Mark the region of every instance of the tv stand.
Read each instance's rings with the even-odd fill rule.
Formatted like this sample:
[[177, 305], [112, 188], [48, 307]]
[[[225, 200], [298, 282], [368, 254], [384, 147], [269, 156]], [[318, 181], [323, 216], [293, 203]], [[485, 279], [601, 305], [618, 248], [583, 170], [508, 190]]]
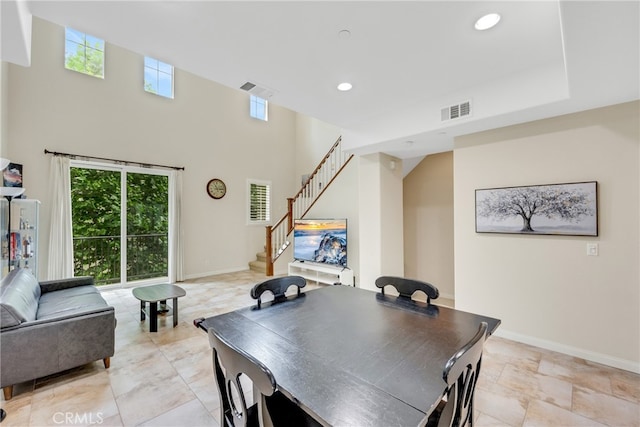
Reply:
[[346, 267], [318, 264], [318, 263], [294, 261], [288, 264], [288, 274], [304, 277], [305, 279], [317, 282], [318, 284], [322, 283], [332, 285], [336, 283], [340, 283], [343, 285], [355, 286], [353, 271]]

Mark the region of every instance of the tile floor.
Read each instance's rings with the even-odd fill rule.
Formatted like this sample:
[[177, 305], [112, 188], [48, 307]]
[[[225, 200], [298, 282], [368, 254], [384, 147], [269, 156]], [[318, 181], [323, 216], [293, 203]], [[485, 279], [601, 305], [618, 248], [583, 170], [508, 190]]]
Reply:
[[[204, 278], [183, 283], [188, 295], [180, 299], [180, 322], [173, 330], [171, 317], [159, 319], [159, 333], [148, 333], [148, 324], [139, 321], [139, 301], [132, 296], [130, 289], [114, 289], [102, 291], [105, 299], [115, 307], [118, 324], [116, 330], [116, 354], [111, 360], [111, 367], [106, 371], [100, 361], [57, 375], [18, 385], [14, 389], [14, 398], [0, 403], [8, 414], [1, 426], [49, 426], [72, 425], [129, 426], [219, 426], [218, 397], [212, 374], [211, 353], [206, 335], [192, 325], [192, 319], [206, 317], [253, 304], [248, 291], [257, 282], [264, 280], [264, 276], [248, 271]], [[475, 426], [640, 426], [640, 375], [492, 336], [486, 343], [482, 370], [476, 392]]]

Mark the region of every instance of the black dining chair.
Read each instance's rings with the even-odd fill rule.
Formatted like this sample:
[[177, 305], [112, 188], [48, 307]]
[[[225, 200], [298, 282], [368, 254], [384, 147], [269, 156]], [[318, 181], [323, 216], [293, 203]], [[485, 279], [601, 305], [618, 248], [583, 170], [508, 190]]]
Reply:
[[421, 422], [420, 427], [460, 427], [473, 425], [473, 405], [475, 389], [480, 371], [484, 343], [487, 335], [487, 323], [482, 321], [475, 336], [459, 350], [446, 362], [443, 374], [443, 379], [447, 384], [447, 388], [443, 397], [434, 410]]
[[[210, 343], [213, 350], [213, 361], [215, 377], [220, 399], [220, 411], [221, 427], [247, 427], [270, 426], [276, 427], [283, 426], [287, 427], [300, 426], [319, 426], [320, 424], [305, 412], [295, 403], [278, 391], [276, 380], [268, 367], [252, 357], [234, 348], [210, 329], [208, 333]], [[243, 374], [247, 376], [253, 384], [254, 390], [253, 397], [258, 401], [247, 407], [245, 395], [240, 379]]]
[[286, 299], [285, 292], [292, 286], [297, 286], [297, 294], [300, 295], [300, 289], [306, 286], [306, 280], [300, 276], [285, 276], [267, 280], [261, 283], [257, 284], [251, 289], [250, 294], [253, 299], [257, 299], [257, 307], [260, 308], [262, 301], [262, 296], [264, 292], [269, 291], [273, 294], [275, 303]]
[[429, 283], [413, 279], [390, 276], [381, 276], [376, 279], [375, 284], [379, 289], [380, 287], [383, 295], [385, 287], [389, 285], [394, 287], [402, 297], [411, 299], [414, 293], [418, 291], [424, 292], [427, 298], [427, 304], [433, 299], [437, 299], [439, 295], [439, 291], [437, 287]]

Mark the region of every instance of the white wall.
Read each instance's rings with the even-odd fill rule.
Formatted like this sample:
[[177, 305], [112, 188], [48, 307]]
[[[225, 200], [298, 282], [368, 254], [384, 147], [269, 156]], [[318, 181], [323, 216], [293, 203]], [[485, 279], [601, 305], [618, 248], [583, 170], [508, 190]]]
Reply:
[[[294, 170], [296, 113], [271, 103], [268, 123], [248, 117], [248, 93], [216, 84], [180, 70], [175, 69], [175, 99], [169, 100], [143, 91], [143, 56], [107, 43], [104, 80], [64, 69], [64, 28], [34, 17], [31, 68], [9, 65], [9, 105], [8, 148], [11, 160], [24, 165], [24, 183], [29, 197], [41, 200], [41, 272], [46, 272], [47, 248], [49, 233], [49, 156], [42, 153], [44, 149], [88, 155], [179, 166], [184, 166], [185, 272], [187, 278], [222, 272], [248, 269], [247, 265], [264, 246], [264, 226], [246, 226], [246, 180], [250, 178], [272, 181], [273, 218], [281, 216], [286, 210], [286, 198], [294, 194]], [[205, 183], [214, 176], [226, 181], [228, 192], [222, 200], [213, 200], [206, 195]]]
[[302, 175], [311, 174], [336, 141], [340, 136], [340, 129], [325, 122], [298, 113], [296, 123], [296, 148], [295, 165], [296, 179], [295, 183], [298, 189], [300, 189]]
[[378, 290], [375, 286], [375, 279], [381, 275], [404, 276], [402, 179], [402, 161], [387, 155], [379, 153], [359, 157], [359, 183], [360, 255], [360, 287], [372, 290]]
[[[497, 334], [629, 370], [640, 372], [640, 280], [638, 259], [640, 255], [639, 223], [640, 159], [639, 102], [634, 102], [480, 133], [456, 139], [454, 154], [455, 293], [456, 307], [503, 319]], [[599, 213], [599, 237], [588, 237], [476, 234], [474, 224], [474, 190], [483, 188], [588, 181], [598, 181]], [[589, 241], [599, 244], [599, 257], [587, 256], [586, 245]]]

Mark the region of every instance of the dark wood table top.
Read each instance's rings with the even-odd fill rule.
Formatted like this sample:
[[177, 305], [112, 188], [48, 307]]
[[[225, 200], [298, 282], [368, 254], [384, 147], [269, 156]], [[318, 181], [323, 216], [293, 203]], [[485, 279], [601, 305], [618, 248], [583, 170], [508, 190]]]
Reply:
[[406, 426], [416, 425], [440, 398], [447, 387], [441, 376], [446, 361], [476, 333], [480, 323], [485, 320], [491, 333], [499, 326], [500, 320], [444, 307], [417, 302], [347, 286], [331, 286], [307, 292], [278, 304], [263, 304], [262, 309], [251, 307], [205, 319], [202, 326], [206, 329], [212, 328], [234, 346], [250, 354], [270, 368], [281, 391], [294, 400], [317, 419], [327, 425]]
[[135, 298], [147, 302], [156, 302], [181, 297], [186, 295], [186, 291], [182, 288], [178, 286], [169, 284], [156, 284], [158, 285], [153, 285], [134, 288], [132, 292]]

